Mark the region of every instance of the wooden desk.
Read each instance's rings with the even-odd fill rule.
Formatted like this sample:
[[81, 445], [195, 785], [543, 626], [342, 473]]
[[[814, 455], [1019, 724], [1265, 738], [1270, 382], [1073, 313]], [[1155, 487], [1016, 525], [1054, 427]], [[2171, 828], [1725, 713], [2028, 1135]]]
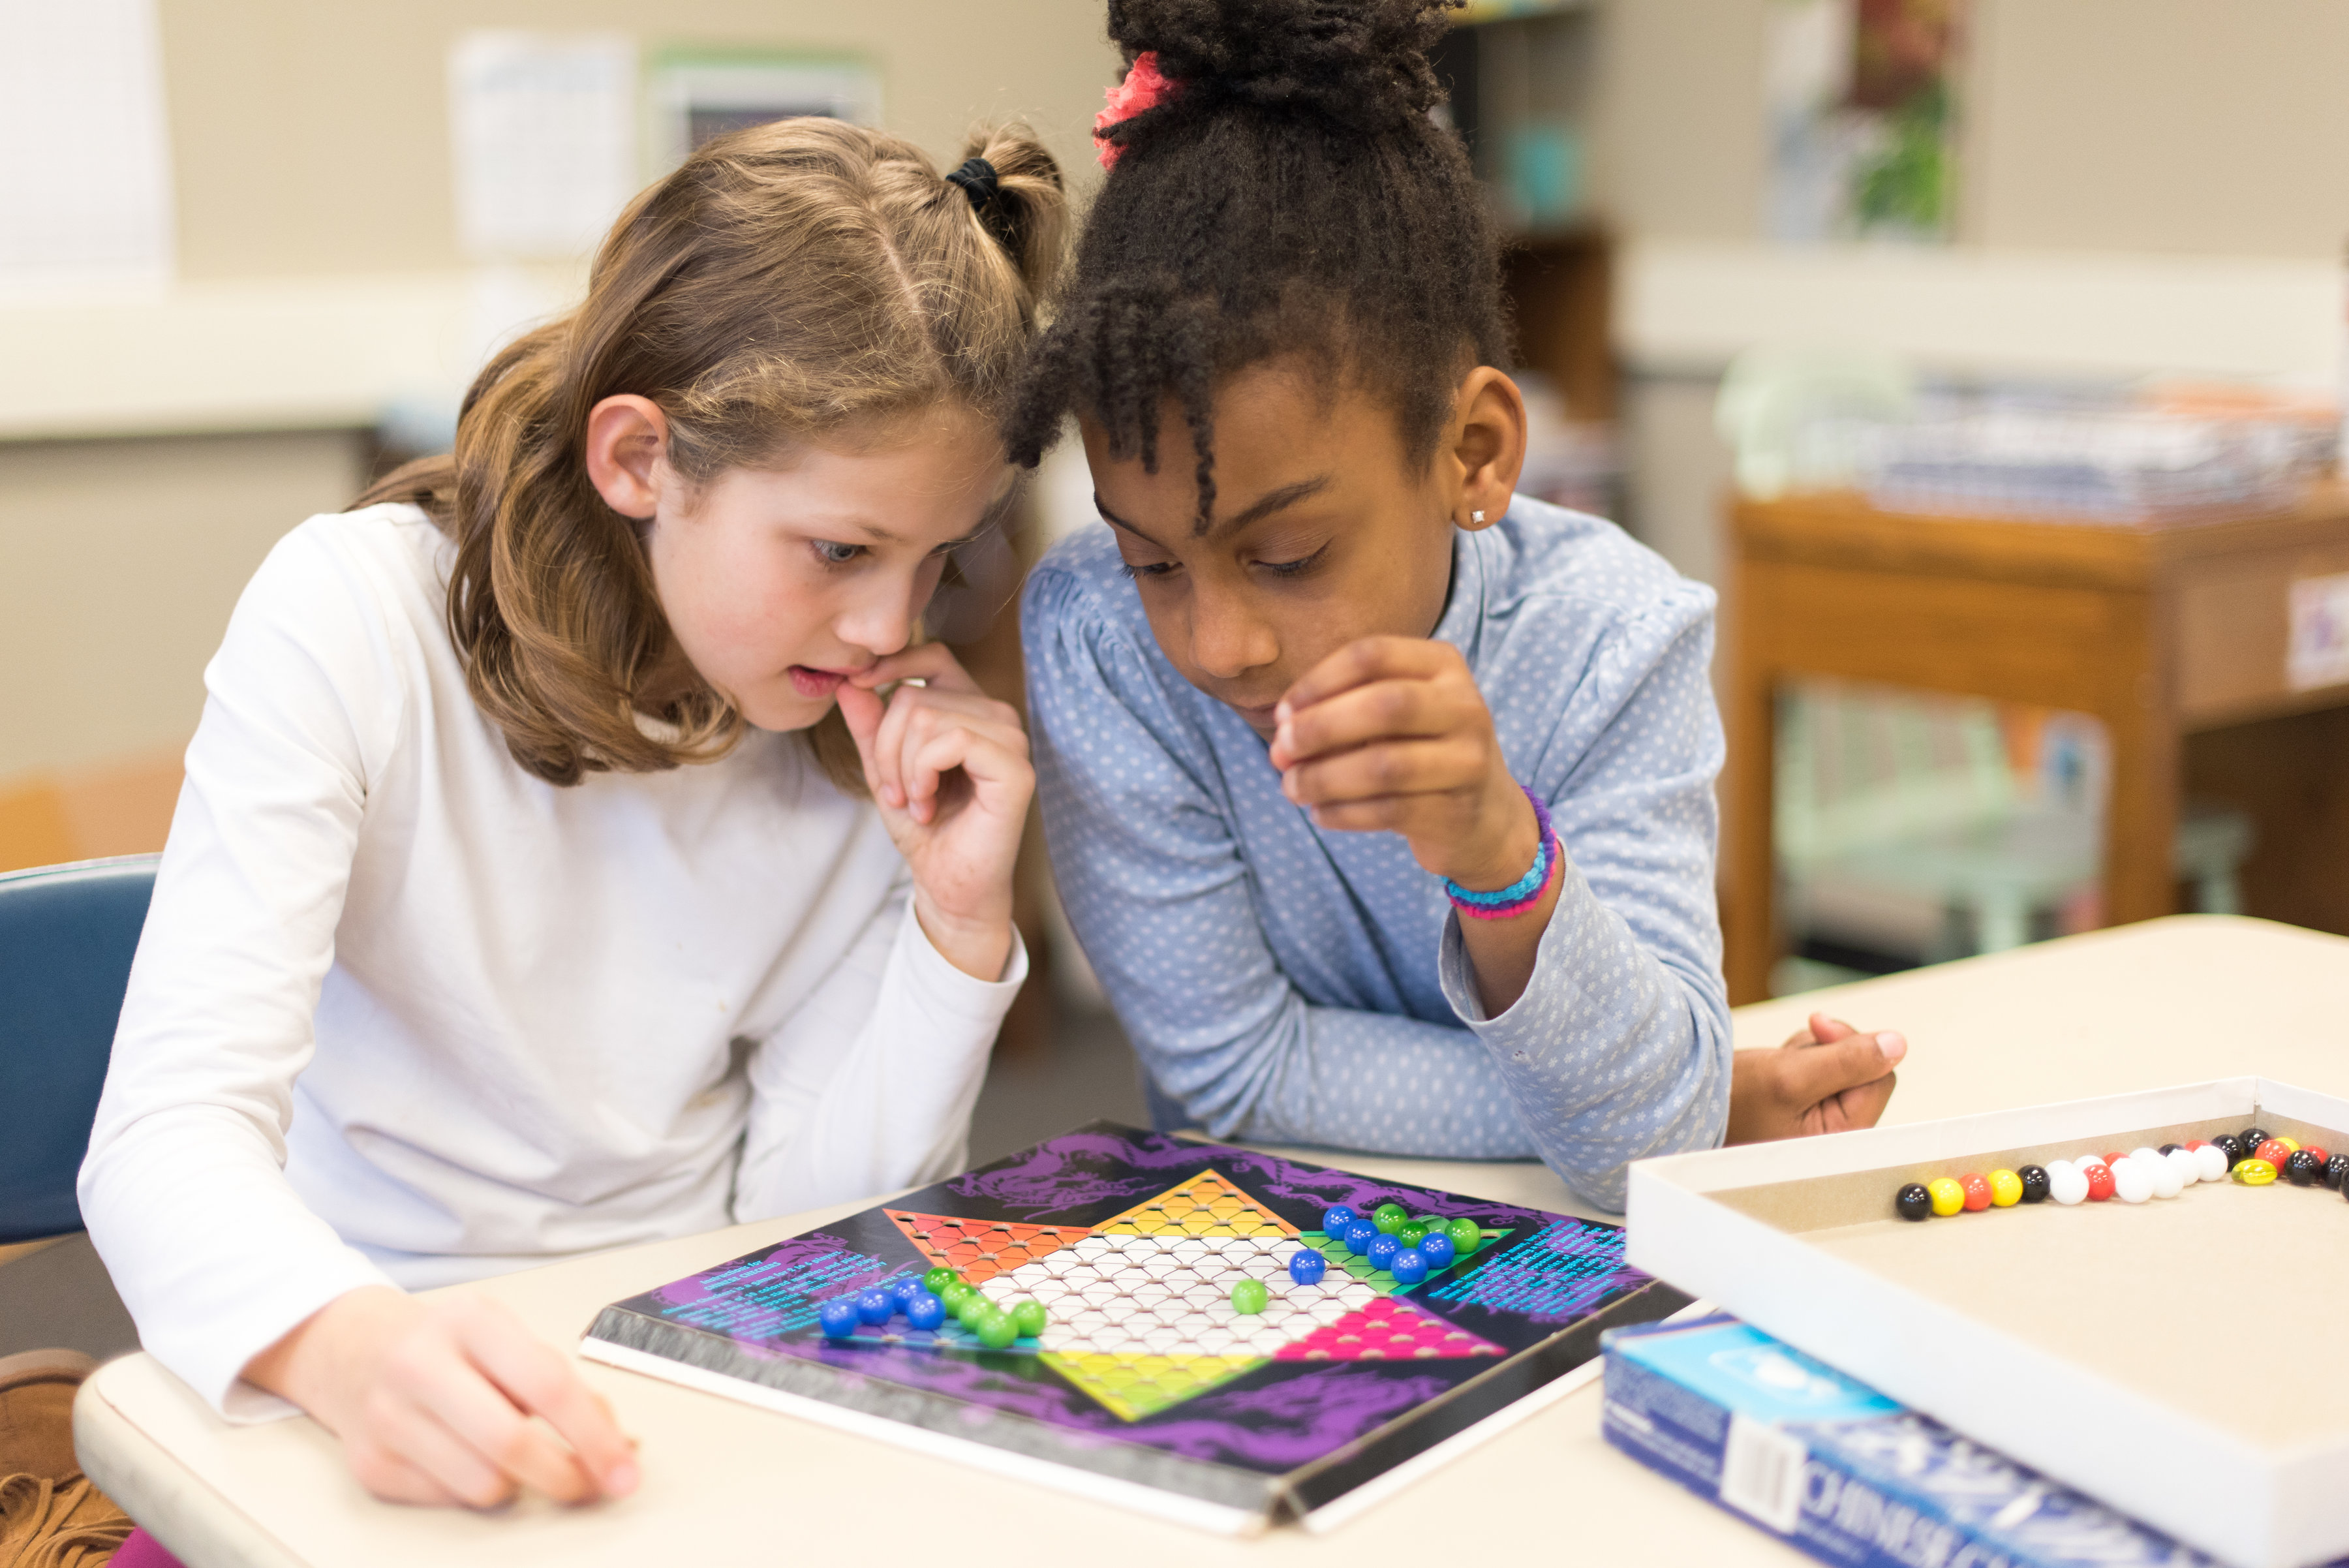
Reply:
[[[2167, 915], [2178, 906], [2171, 865], [2187, 735], [2349, 704], [2349, 684], [2293, 692], [2285, 680], [2286, 601], [2292, 580], [2349, 571], [2349, 493], [2325, 490], [2287, 514], [2154, 528], [1888, 514], [1849, 495], [1813, 495], [1732, 505], [1732, 629], [1726, 719], [1731, 751], [1724, 783], [1724, 969], [1733, 1002], [1761, 1001], [1778, 947], [1772, 835], [1775, 693], [1791, 680], [1821, 676], [2090, 712], [2106, 725], [2113, 754], [2104, 861], [2105, 919], [2116, 925]], [[2247, 912], [2349, 931], [2349, 793], [2339, 784], [2349, 725], [2330, 725], [2314, 744], [2269, 733], [2251, 738], [2245, 756], [2201, 758], [2209, 792], [2238, 797], [2261, 830], [2264, 879], [2251, 878]], [[2271, 774], [2296, 752], [2309, 752], [2310, 771], [2291, 789], [2275, 788]]]
[[[942, 1550], [974, 1565], [1114, 1562], [1126, 1568], [1441, 1560], [1472, 1541], [1479, 1555], [1611, 1563], [1647, 1562], [1791, 1567], [1809, 1560], [1618, 1455], [1599, 1438], [1598, 1388], [1585, 1386], [1326, 1536], [1287, 1527], [1251, 1542], [1216, 1538], [591, 1363], [581, 1369], [643, 1443], [645, 1487], [626, 1502], [572, 1512], [532, 1501], [493, 1516], [375, 1503], [350, 1479], [333, 1439], [308, 1419], [230, 1428], [145, 1355], [110, 1362], [87, 1384], [76, 1408], [77, 1443], [88, 1471], [193, 1568], [567, 1565], [900, 1557]], [[1868, 1026], [1899, 1026], [1913, 1043], [1889, 1120], [1919, 1120], [2258, 1071], [2334, 1094], [2349, 1090], [2349, 940], [2246, 919], [2182, 916], [1740, 1010], [1740, 1045], [1776, 1044], [1815, 1003]], [[599, 1307], [863, 1205], [850, 1206], [564, 1263], [481, 1284], [553, 1342], [573, 1344]], [[1347, 1166], [1517, 1202], [1568, 1208], [1557, 1181], [1540, 1167], [1347, 1158]]]

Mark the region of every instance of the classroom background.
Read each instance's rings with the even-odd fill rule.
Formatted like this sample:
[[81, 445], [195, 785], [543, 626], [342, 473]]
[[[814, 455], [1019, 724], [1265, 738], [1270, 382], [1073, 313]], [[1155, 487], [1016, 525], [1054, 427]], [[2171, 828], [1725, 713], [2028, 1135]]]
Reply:
[[[1525, 490], [1605, 513], [1723, 597], [1716, 678], [1731, 734], [1721, 863], [1729, 979], [1738, 1002], [2181, 909], [2232, 910], [2349, 933], [2349, 500], [2337, 489], [2349, 181], [2349, 13], [2316, 0], [2235, 7], [2183, 0], [1475, 0], [1443, 54], [1454, 117], [1517, 244], [1508, 264], [1536, 434]], [[1045, 133], [1081, 197], [1094, 182], [1089, 124], [1120, 68], [1097, 0], [675, 1], [652, 12], [606, 0], [419, 1], [391, 8], [255, 0], [0, 0], [0, 869], [160, 848], [209, 656], [241, 587], [276, 536], [400, 460], [446, 444], [462, 388], [488, 349], [577, 290], [587, 248], [627, 195], [705, 136], [787, 112], [834, 113], [907, 134], [948, 163], [971, 122], [1019, 115]], [[1139, 1116], [1130, 1060], [1054, 909], [1040, 852], [1023, 882], [1039, 978], [1005, 1031], [973, 1150], [984, 1158], [1092, 1115]], [[1066, 449], [1039, 476], [1015, 551], [971, 566], [978, 585], [936, 627], [1004, 693], [1019, 680], [1008, 602], [1022, 558], [1090, 517], [1081, 461]]]

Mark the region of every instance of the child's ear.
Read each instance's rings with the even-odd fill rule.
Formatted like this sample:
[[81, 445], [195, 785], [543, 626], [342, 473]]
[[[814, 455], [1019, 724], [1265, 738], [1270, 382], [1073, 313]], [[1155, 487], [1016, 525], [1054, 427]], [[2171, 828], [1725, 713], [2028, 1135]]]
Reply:
[[1456, 396], [1450, 459], [1459, 480], [1454, 522], [1474, 530], [1498, 522], [1510, 504], [1526, 456], [1527, 417], [1522, 392], [1509, 377], [1493, 367], [1478, 366], [1464, 379]]
[[586, 424], [585, 460], [589, 480], [606, 504], [622, 515], [644, 521], [656, 514], [660, 490], [657, 468], [665, 458], [668, 432], [664, 413], [654, 402], [638, 395], [617, 395], [602, 400], [591, 410]]

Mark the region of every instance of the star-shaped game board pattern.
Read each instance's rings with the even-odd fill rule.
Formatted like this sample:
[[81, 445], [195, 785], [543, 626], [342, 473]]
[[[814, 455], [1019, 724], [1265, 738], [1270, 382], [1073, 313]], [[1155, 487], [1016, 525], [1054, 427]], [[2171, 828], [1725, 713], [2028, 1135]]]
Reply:
[[[1391, 1276], [1352, 1271], [1341, 1244], [1330, 1255], [1340, 1263], [1313, 1285], [1298, 1284], [1286, 1267], [1292, 1253], [1324, 1238], [1305, 1236], [1211, 1168], [1084, 1232], [1063, 1228], [1008, 1226], [990, 1232], [982, 1223], [892, 1210], [890, 1216], [928, 1257], [967, 1237], [994, 1236], [984, 1277], [964, 1269], [964, 1277], [1005, 1306], [1030, 1295], [1044, 1304], [1051, 1318], [1038, 1344], [1043, 1362], [1124, 1420], [1139, 1420], [1273, 1360], [1374, 1359], [1499, 1355], [1499, 1348], [1389, 1293], [1397, 1288]], [[1244, 1278], [1263, 1282], [1269, 1298], [1263, 1313], [1242, 1314], [1231, 1306], [1231, 1287]], [[1005, 1253], [1013, 1245], [1030, 1252], [1028, 1261], [1012, 1265]]]

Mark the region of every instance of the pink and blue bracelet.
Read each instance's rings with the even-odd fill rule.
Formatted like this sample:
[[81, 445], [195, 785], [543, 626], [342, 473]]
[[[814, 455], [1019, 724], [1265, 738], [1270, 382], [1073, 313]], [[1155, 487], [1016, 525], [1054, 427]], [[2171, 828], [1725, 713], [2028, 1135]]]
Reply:
[[1533, 865], [1524, 877], [1505, 888], [1490, 891], [1471, 890], [1446, 877], [1442, 887], [1453, 904], [1466, 917], [1483, 919], [1506, 919], [1521, 915], [1537, 907], [1547, 892], [1562, 857], [1546, 804], [1528, 788], [1524, 790], [1536, 813], [1539, 839]]

